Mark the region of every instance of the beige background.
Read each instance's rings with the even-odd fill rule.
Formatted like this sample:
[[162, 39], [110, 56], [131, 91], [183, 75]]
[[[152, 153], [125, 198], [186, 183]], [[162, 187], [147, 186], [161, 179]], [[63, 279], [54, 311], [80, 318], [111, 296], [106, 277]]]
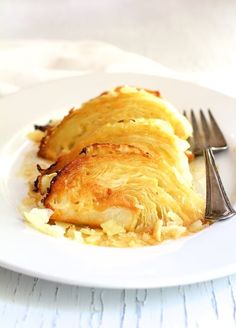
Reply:
[[186, 72], [199, 71], [232, 73], [236, 72], [236, 0], [208, 0], [204, 1], [188, 0], [93, 0], [0, 0], [0, 39], [13, 38], [52, 38], [78, 40], [87, 39], [95, 39], [112, 43], [126, 50], [133, 51], [150, 57], [176, 70]]

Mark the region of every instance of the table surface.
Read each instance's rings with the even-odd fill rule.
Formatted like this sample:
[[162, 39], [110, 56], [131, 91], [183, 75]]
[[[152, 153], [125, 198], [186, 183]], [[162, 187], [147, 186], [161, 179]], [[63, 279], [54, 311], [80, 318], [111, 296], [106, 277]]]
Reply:
[[1, 327], [39, 327], [43, 328], [50, 327], [111, 327], [115, 328], [122, 327], [130, 328], [145, 327], [218, 327], [235, 327], [236, 311], [236, 275], [204, 283], [168, 288], [136, 290], [116, 290], [85, 288], [54, 283], [12, 272], [5, 269], [0, 269], [0, 319]]
[[[208, 0], [203, 2], [190, 0], [164, 1], [123, 0], [117, 1], [112, 0], [88, 1], [47, 0], [33, 1], [28, 0], [16, 1], [1, 0], [0, 5], [0, 38], [55, 38], [79, 40], [84, 39], [96, 39], [113, 43], [125, 49], [148, 56], [178, 71], [191, 72], [198, 71], [236, 73], [236, 32], [235, 23], [236, 1], [232, 0], [221, 1], [217, 0]], [[236, 327], [236, 275], [198, 284], [149, 290], [114, 290], [85, 288], [54, 283], [15, 273], [0, 267], [0, 327], [100, 327], [215, 327]]]

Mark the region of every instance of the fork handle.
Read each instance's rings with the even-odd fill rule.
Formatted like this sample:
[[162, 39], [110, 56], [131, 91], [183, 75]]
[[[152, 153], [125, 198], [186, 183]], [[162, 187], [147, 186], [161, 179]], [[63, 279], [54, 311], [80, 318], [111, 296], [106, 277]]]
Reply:
[[216, 221], [221, 220], [227, 219], [235, 215], [236, 213], [231, 204], [223, 186], [219, 173], [216, 166], [213, 152], [211, 148], [207, 148], [203, 150], [205, 160], [206, 172], [206, 201], [205, 218]]

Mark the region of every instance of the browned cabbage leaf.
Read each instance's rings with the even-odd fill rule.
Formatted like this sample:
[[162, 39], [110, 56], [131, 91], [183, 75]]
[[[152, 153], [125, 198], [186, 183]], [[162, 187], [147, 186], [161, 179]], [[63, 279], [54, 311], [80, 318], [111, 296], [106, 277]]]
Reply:
[[39, 152], [39, 156], [52, 160], [56, 160], [61, 154], [69, 152], [72, 149], [79, 143], [81, 138], [88, 134], [95, 131], [105, 124], [110, 123], [115, 123], [121, 120], [130, 120], [140, 118], [146, 118], [163, 119], [171, 124], [177, 136], [186, 140], [191, 133], [191, 127], [188, 121], [169, 103], [160, 97], [158, 92], [152, 92], [148, 90], [128, 87], [120, 87], [108, 92], [104, 93], [98, 97], [85, 103], [78, 109], [71, 110], [67, 116], [57, 125], [48, 127], [46, 135], [41, 142]]
[[185, 182], [191, 185], [191, 175], [189, 169], [188, 159], [185, 153], [189, 146], [188, 142], [176, 136], [172, 127], [168, 122], [158, 119], [136, 119], [129, 121], [122, 121], [112, 124], [108, 123], [90, 134], [82, 135], [76, 147], [73, 148], [70, 152], [60, 156], [56, 162], [47, 169], [41, 171], [41, 173], [36, 182], [36, 187], [39, 188], [41, 193], [44, 194], [47, 187], [45, 182], [50, 180], [54, 175], [55, 173], [77, 157], [86, 146], [95, 143], [127, 144], [136, 146], [143, 150], [143, 151], [158, 157], [158, 161], [161, 161], [167, 165], [171, 165], [173, 170], [177, 176]]
[[186, 184], [180, 182], [173, 171], [171, 166], [133, 146], [108, 144], [97, 144], [89, 147], [79, 156], [63, 168], [52, 180], [50, 189], [44, 200], [45, 207], [54, 210], [51, 219], [58, 221], [69, 222], [78, 225], [87, 225], [91, 227], [99, 227], [108, 220], [112, 220], [127, 231], [154, 233], [160, 225], [167, 226], [170, 222], [187, 227], [197, 220], [203, 219], [203, 199]]

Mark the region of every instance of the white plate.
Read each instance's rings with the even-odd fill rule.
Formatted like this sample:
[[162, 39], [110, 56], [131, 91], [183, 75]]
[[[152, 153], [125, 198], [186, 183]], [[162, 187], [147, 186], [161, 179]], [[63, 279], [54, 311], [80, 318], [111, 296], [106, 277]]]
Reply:
[[50, 118], [65, 114], [69, 108], [80, 105], [80, 103], [93, 97], [105, 90], [118, 85], [127, 84], [160, 90], [165, 96], [180, 109], [201, 108], [211, 108], [220, 124], [230, 145], [230, 151], [217, 155], [217, 160], [226, 188], [231, 200], [235, 205], [236, 154], [235, 150], [236, 142], [236, 100], [202, 87], [189, 83], [160, 77], [128, 74], [116, 74], [112, 75], [91, 75], [61, 80], [39, 85], [35, 87], [1, 99], [0, 104], [0, 214], [0, 265], [7, 268], [33, 276], [66, 283], [87, 286], [117, 288], [146, 288], [170, 286], [198, 282], [227, 275], [236, 272], [236, 218], [216, 224], [193, 236], [155, 246], [132, 249], [117, 249], [84, 245], [68, 240], [59, 240], [41, 233], [25, 225], [17, 208], [27, 189], [25, 182], [15, 174], [24, 153], [29, 144], [25, 136], [28, 131], [32, 130], [34, 124], [44, 123]]

